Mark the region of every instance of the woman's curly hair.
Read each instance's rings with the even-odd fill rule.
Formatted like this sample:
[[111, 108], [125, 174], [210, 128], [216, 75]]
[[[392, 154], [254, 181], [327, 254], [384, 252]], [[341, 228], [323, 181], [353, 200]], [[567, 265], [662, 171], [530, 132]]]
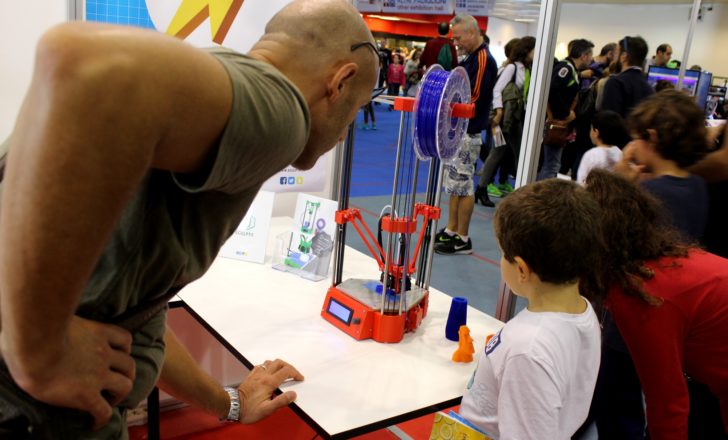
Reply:
[[651, 279], [654, 275], [653, 271], [645, 265], [645, 262], [667, 256], [686, 257], [690, 246], [681, 242], [679, 233], [670, 227], [664, 216], [662, 207], [656, 199], [632, 182], [605, 170], [595, 169], [587, 176], [586, 189], [601, 207], [602, 248], [598, 264], [590, 274], [582, 280], [581, 287], [588, 296], [604, 298], [610, 285], [617, 282], [625, 294], [638, 297], [653, 305], [662, 303], [659, 299], [645, 292], [643, 288], [643, 281]]

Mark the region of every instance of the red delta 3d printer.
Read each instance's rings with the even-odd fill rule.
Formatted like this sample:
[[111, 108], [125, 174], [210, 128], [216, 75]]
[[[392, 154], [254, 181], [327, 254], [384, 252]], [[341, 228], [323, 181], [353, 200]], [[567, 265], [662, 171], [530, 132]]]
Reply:
[[[327, 293], [321, 313], [324, 319], [357, 340], [372, 339], [378, 342], [393, 343], [400, 342], [406, 333], [415, 331], [427, 314], [432, 257], [437, 224], [441, 212], [439, 207], [443, 167], [443, 163], [457, 154], [470, 117], [474, 116], [474, 105], [470, 104], [470, 83], [466, 72], [461, 66], [448, 73], [437, 64], [426, 71], [415, 98], [394, 98], [394, 108], [401, 112], [391, 205], [385, 206], [379, 219], [376, 238], [364, 221], [359, 210], [348, 206], [354, 141], [354, 125], [350, 126], [340, 159], [341, 167], [338, 174], [339, 204], [336, 216], [337, 229], [335, 240], [333, 282]], [[342, 280], [347, 224], [353, 225], [376, 262], [381, 275], [379, 280], [359, 279]], [[416, 201], [418, 173], [421, 161], [430, 161], [425, 198], [421, 202]]]

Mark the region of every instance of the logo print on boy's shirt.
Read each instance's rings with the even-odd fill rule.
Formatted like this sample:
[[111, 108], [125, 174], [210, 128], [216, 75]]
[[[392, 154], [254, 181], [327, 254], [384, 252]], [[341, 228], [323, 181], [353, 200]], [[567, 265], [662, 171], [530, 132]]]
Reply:
[[497, 334], [493, 336], [487, 344], [485, 348], [485, 352], [486, 356], [488, 355], [500, 344], [501, 340], [501, 336], [502, 330], [497, 333]]

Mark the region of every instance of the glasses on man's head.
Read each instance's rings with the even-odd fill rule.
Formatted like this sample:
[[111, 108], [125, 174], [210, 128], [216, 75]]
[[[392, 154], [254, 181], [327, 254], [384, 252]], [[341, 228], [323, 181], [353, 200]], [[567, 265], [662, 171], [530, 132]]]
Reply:
[[368, 41], [357, 43], [356, 43], [351, 46], [351, 50], [352, 52], [361, 47], [366, 46], [370, 48], [371, 48], [376, 55], [379, 56], [379, 51], [377, 47], [372, 43]]

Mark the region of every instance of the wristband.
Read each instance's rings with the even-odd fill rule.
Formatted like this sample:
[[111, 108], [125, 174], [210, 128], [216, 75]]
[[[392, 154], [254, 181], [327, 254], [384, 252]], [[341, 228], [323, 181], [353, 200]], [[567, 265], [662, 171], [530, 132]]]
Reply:
[[229, 411], [227, 415], [224, 420], [238, 422], [240, 421], [240, 400], [239, 393], [237, 388], [231, 387], [224, 387], [224, 389], [230, 397], [230, 406]]

